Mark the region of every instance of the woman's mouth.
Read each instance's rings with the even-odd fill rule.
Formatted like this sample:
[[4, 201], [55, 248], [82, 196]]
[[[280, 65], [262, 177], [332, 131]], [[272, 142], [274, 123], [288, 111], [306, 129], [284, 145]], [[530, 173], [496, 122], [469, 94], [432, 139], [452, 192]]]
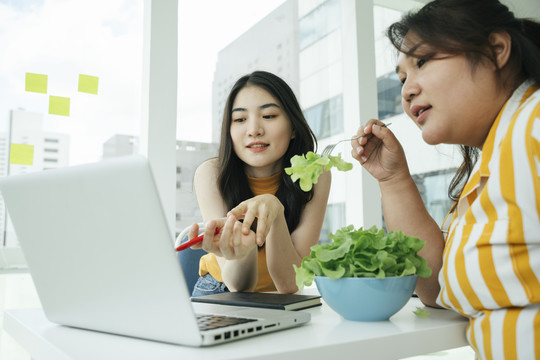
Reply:
[[419, 124], [422, 124], [427, 116], [432, 107], [430, 106], [415, 106], [411, 109], [412, 111], [412, 115], [416, 117], [416, 119]]
[[255, 152], [260, 152], [266, 150], [269, 146], [269, 144], [260, 142], [254, 142], [256, 143], [251, 143], [247, 145], [247, 147], [250, 151]]
[[416, 105], [411, 108], [411, 113], [416, 117], [420, 116], [422, 113], [432, 108], [428, 105], [424, 106], [418, 105]]
[[428, 107], [424, 108], [419, 111], [417, 116], [419, 116], [425, 111], [430, 109], [432, 107]]

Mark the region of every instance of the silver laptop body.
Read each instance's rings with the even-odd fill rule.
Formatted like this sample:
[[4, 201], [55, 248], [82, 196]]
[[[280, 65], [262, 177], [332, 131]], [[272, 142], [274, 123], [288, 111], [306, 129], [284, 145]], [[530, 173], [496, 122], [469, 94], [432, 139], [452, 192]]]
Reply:
[[[148, 161], [143, 156], [130, 156], [95, 163], [8, 177], [0, 179], [0, 189], [13, 223], [46, 316], [52, 322], [69, 326], [183, 345], [198, 346], [215, 344], [304, 324], [310, 320], [310, 313], [201, 304], [192, 304], [174, 245], [174, 237], [169, 231]], [[199, 330], [195, 313], [209, 309], [218, 314], [257, 320], [238, 325], [205, 331]]]

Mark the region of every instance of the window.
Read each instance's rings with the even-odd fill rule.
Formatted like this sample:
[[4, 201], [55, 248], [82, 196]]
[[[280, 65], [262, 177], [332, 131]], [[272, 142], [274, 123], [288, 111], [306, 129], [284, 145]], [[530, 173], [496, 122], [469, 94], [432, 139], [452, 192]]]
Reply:
[[345, 202], [338, 203], [328, 204], [326, 211], [325, 217], [319, 240], [319, 244], [328, 243], [332, 241], [329, 237], [330, 233], [335, 233], [339, 229], [347, 225], [345, 222]]
[[378, 78], [377, 81], [378, 105], [378, 111], [379, 119], [382, 120], [395, 115], [402, 113], [403, 111], [401, 104], [401, 93], [402, 85], [394, 71], [388, 74]]
[[437, 223], [440, 227], [453, 203], [447, 195], [447, 190], [454, 175], [458, 168], [450, 168], [446, 169], [413, 175], [413, 178], [419, 190], [424, 203], [428, 211]]
[[300, 50], [303, 50], [317, 41], [340, 27], [340, 19], [341, 17], [339, 0], [327, 0], [301, 19], [299, 25], [299, 38]]
[[[88, 2], [73, 0], [0, 1], [2, 20], [0, 31], [3, 64], [0, 68], [0, 146], [6, 155], [0, 158], [0, 176], [6, 176], [99, 161], [105, 157], [105, 142], [121, 133], [139, 136], [142, 71], [142, 0], [99, 0]], [[18, 242], [9, 218], [5, 214], [3, 200], [0, 199], [0, 246], [18, 248]], [[135, 150], [132, 145], [130, 154]]]
[[344, 129], [342, 96], [340, 95], [327, 100], [304, 111], [304, 114], [308, 123], [318, 139], [325, 138], [337, 134], [342, 133]]

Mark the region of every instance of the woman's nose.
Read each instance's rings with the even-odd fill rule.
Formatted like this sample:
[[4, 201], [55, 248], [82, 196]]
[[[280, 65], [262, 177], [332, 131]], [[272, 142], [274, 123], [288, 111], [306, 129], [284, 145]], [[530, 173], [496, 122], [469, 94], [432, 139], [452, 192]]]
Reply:
[[405, 81], [402, 88], [402, 97], [404, 101], [409, 102], [416, 96], [419, 94], [420, 90], [418, 85], [416, 81], [412, 78], [408, 77]]
[[251, 121], [250, 121], [248, 129], [248, 135], [251, 136], [259, 136], [263, 135], [264, 131], [262, 127], [260, 122], [257, 120], [253, 120]]

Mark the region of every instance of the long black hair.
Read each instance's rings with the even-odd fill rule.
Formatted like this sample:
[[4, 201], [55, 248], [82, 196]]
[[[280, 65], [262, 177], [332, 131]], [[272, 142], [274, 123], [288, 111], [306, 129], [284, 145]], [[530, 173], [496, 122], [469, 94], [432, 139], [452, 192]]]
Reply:
[[[225, 105], [221, 131], [221, 138], [218, 157], [219, 161], [219, 168], [218, 183], [221, 194], [229, 210], [241, 202], [254, 196], [249, 186], [247, 177], [244, 170], [245, 163], [239, 159], [234, 150], [230, 130], [232, 119], [232, 106], [239, 91], [246, 86], [256, 86], [265, 90], [278, 100], [291, 122], [291, 126], [295, 136], [290, 142], [282, 161], [283, 167], [289, 167], [291, 158], [295, 155], [313, 151], [316, 145], [316, 139], [305, 118], [295, 95], [287, 83], [277, 76], [271, 73], [263, 71], [256, 71], [242, 77], [235, 83], [230, 92]], [[280, 184], [276, 196], [284, 206], [284, 212], [289, 231], [293, 232], [300, 220], [301, 213], [306, 204], [313, 197], [313, 189], [307, 193], [300, 189], [298, 182], [293, 183], [289, 175], [282, 171]]]
[[[507, 78], [515, 83], [505, 85], [515, 89], [524, 79], [531, 79], [540, 84], [540, 23], [529, 19], [516, 18], [508, 8], [497, 0], [435, 0], [426, 5], [418, 11], [406, 14], [401, 20], [391, 25], [387, 30], [387, 36], [397, 50], [413, 57], [419, 46], [424, 44], [436, 50], [451, 54], [464, 54], [467, 58], [473, 69], [486, 58], [496, 66], [498, 75], [502, 84], [501, 69], [497, 66], [495, 49], [490, 45], [489, 36], [494, 32], [502, 31], [508, 33], [511, 38], [511, 54], [506, 67], [511, 75]], [[474, 147], [460, 145], [463, 161], [451, 182], [447, 194], [454, 203], [453, 211], [465, 185], [479, 156], [479, 149]], [[403, 42], [409, 30], [418, 36], [422, 41], [409, 49], [405, 47]]]

